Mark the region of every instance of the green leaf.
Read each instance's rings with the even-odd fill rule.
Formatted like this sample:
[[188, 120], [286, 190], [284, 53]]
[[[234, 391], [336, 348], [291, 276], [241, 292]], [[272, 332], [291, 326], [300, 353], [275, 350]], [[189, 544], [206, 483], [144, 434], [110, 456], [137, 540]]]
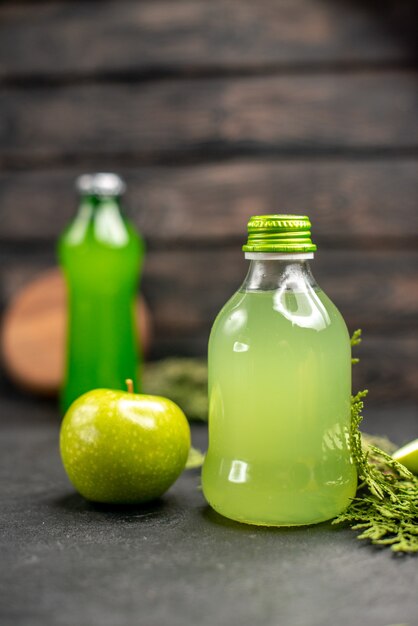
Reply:
[[191, 447], [189, 451], [189, 455], [186, 464], [185, 469], [193, 469], [201, 467], [203, 463], [204, 459], [204, 454], [198, 449]]

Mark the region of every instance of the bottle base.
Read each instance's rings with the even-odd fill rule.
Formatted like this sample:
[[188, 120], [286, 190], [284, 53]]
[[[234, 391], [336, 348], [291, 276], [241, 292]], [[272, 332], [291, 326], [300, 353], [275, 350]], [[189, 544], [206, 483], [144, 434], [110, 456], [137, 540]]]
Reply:
[[338, 515], [332, 516], [326, 516], [307, 521], [300, 522], [282, 521], [276, 521], [272, 520], [266, 521], [254, 519], [250, 519], [246, 517], [241, 517], [235, 514], [226, 512], [221, 510], [209, 503], [209, 506], [218, 514], [223, 517], [232, 521], [246, 525], [252, 526], [272, 528], [293, 528], [304, 527], [323, 523], [332, 519]]

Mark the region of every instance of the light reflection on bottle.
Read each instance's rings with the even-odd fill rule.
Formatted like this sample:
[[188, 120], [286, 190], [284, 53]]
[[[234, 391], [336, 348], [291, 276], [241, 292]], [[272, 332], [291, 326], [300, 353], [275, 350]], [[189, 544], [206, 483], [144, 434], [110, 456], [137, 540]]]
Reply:
[[234, 352], [246, 352], [248, 351], [250, 347], [248, 344], [236, 341], [234, 344], [233, 349]]
[[245, 326], [247, 319], [247, 315], [245, 311], [238, 308], [231, 312], [231, 313], [225, 324], [225, 332], [228, 334], [232, 334], [236, 332]]
[[[291, 284], [284, 282], [276, 291], [274, 295], [273, 302], [274, 309], [280, 313], [293, 324], [305, 328], [315, 328], [317, 331], [322, 330], [330, 325], [330, 318], [322, 302], [313, 288], [302, 281], [298, 281]], [[292, 311], [289, 305], [289, 297], [291, 296], [296, 305]], [[288, 290], [291, 285], [291, 290]]]
[[228, 478], [229, 481], [235, 483], [245, 483], [247, 480], [248, 465], [246, 462], [238, 460], [233, 460], [231, 466]]

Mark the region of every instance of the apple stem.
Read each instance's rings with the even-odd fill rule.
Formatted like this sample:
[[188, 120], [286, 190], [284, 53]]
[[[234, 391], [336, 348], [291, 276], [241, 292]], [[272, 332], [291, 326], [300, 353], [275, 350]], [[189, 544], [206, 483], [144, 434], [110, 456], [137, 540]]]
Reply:
[[125, 385], [126, 383], [128, 393], [134, 393], [134, 389], [133, 380], [131, 379], [126, 379], [125, 381]]

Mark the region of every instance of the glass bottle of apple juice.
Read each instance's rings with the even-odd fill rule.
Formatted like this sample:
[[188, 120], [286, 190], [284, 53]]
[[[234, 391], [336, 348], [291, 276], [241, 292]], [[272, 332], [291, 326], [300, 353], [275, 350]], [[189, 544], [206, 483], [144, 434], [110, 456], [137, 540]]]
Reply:
[[134, 319], [134, 301], [144, 254], [143, 240], [121, 213], [120, 198], [126, 186], [120, 177], [110, 172], [80, 176], [77, 181], [77, 188], [81, 196], [78, 213], [60, 238], [58, 249], [60, 261], [66, 279], [68, 298], [68, 318], [66, 376], [61, 396], [61, 404], [64, 411], [80, 395], [92, 389], [103, 387], [118, 389], [124, 388], [126, 379], [131, 378], [137, 384], [137, 372], [140, 362]]
[[351, 377], [351, 350], [348, 332], [341, 314], [315, 281], [308, 263], [317, 247], [311, 241], [310, 222], [307, 217], [290, 215], [253, 216], [248, 223], [248, 243], [242, 247], [251, 266], [241, 287], [225, 305], [215, 320], [209, 342], [209, 449], [204, 463], [202, 479], [204, 495], [211, 506], [219, 513], [234, 520], [250, 524], [276, 526], [306, 525], [330, 519], [346, 509], [356, 490], [357, 477], [349, 446]]

